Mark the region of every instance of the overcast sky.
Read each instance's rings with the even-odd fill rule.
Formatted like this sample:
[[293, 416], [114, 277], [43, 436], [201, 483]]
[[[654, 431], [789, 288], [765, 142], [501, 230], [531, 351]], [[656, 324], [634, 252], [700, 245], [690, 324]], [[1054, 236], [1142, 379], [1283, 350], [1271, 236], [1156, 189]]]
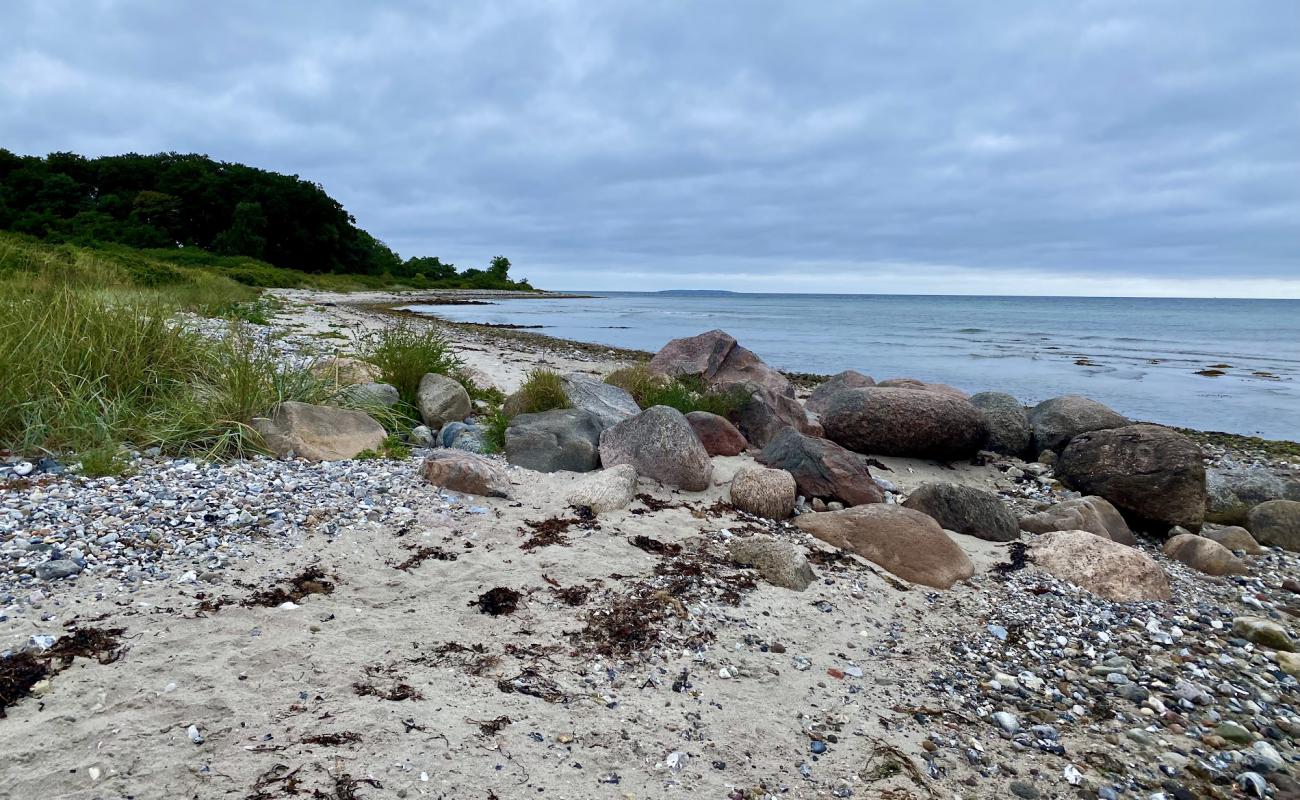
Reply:
[[317, 180], [355, 215], [359, 224], [405, 255], [438, 255], [466, 267], [506, 253], [520, 274], [549, 289], [723, 288], [760, 291], [1261, 296], [1300, 297], [1300, 2], [1235, 0], [1147, 2], [697, 2], [237, 2], [4, 0], [0, 7], [0, 145], [22, 153], [198, 152]]

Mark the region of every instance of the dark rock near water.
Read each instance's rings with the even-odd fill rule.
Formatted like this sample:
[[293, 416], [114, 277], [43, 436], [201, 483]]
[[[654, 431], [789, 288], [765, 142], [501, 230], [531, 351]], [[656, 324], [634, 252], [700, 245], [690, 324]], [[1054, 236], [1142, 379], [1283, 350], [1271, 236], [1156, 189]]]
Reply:
[[1030, 451], [1033, 438], [1033, 431], [1026, 408], [1012, 395], [999, 392], [982, 392], [971, 396], [970, 401], [981, 413], [988, 435], [984, 448], [994, 452], [1023, 457]]
[[985, 441], [987, 434], [981, 414], [969, 401], [946, 393], [919, 389], [873, 387], [861, 389], [847, 389], [833, 395], [822, 418], [827, 438], [853, 450], [864, 453], [949, 459], [973, 455]]
[[810, 420], [802, 405], [793, 396], [773, 391], [758, 384], [730, 385], [731, 390], [741, 390], [747, 393], [746, 399], [732, 415], [731, 419], [747, 441], [757, 447], [763, 447], [784, 428], [791, 427], [809, 435], [820, 435], [822, 431], [819, 425]]
[[603, 427], [594, 413], [580, 409], [572, 408], [554, 410], [533, 414], [521, 414], [512, 419], [506, 433], [506, 457], [511, 464], [543, 472], [567, 471], [585, 472], [600, 468], [599, 440]]
[[1198, 531], [1204, 519], [1206, 500], [1205, 473], [1200, 448], [1186, 436], [1160, 426], [1140, 424], [1083, 433], [1075, 436], [1061, 454], [1056, 469], [1057, 477], [1082, 493], [1103, 496], [1123, 513], [1131, 524], [1163, 532], [1174, 524]]
[[1079, 395], [1067, 395], [1046, 400], [1033, 407], [1027, 414], [1033, 430], [1035, 449], [1059, 451], [1076, 435], [1091, 431], [1118, 428], [1129, 424], [1128, 420], [1103, 404]]
[[807, 436], [792, 428], [787, 428], [780, 431], [756, 457], [760, 463], [789, 472], [793, 476], [800, 493], [807, 497], [839, 501], [851, 506], [882, 502], [884, 497], [869, 471], [869, 459], [825, 439]]
[[686, 414], [685, 417], [710, 456], [734, 456], [744, 452], [749, 443], [736, 427], [724, 417], [706, 411], [693, 411]]
[[997, 495], [972, 487], [948, 483], [931, 482], [924, 484], [914, 491], [902, 505], [907, 508], [919, 511], [935, 519], [942, 528], [990, 541], [1005, 542], [1019, 538], [1020, 534], [1017, 518]]
[[1023, 517], [1018, 524], [1022, 530], [1040, 534], [1060, 530], [1082, 530], [1131, 547], [1136, 544], [1136, 538], [1120, 512], [1108, 501], [1098, 496], [1088, 496], [1060, 502], [1041, 512]]
[[871, 377], [853, 370], [845, 370], [831, 377], [816, 387], [805, 404], [808, 410], [818, 414], [822, 413], [825, 409], [831, 396], [844, 389], [865, 388], [874, 386], [875, 382]]

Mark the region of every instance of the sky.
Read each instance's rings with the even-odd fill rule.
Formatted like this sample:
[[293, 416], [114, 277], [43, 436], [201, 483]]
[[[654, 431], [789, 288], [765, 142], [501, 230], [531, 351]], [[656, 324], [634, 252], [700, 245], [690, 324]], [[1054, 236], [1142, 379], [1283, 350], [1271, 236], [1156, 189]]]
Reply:
[[585, 2], [283, 2], [144, 0], [5, 0], [0, 6], [0, 146], [25, 154], [194, 151], [318, 181], [369, 231], [404, 255], [435, 255], [464, 267], [507, 254], [517, 275], [555, 289], [713, 288], [752, 291], [1300, 297], [1300, 3], [1293, 0], [1035, 0], [811, 3], [589, 0]]

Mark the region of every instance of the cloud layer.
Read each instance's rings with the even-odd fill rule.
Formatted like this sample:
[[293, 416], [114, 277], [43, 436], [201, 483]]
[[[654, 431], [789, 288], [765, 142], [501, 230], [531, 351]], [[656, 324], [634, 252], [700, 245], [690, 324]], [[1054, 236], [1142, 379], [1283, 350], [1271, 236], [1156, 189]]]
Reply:
[[689, 2], [211, 3], [36, 0], [6, 3], [0, 14], [0, 145], [23, 153], [194, 151], [312, 178], [341, 200], [366, 228], [406, 255], [434, 254], [467, 266], [504, 252], [534, 283], [560, 288], [718, 287], [768, 291], [1300, 295], [1300, 4], [1282, 1], [1038, 2], [894, 2], [702, 4]]

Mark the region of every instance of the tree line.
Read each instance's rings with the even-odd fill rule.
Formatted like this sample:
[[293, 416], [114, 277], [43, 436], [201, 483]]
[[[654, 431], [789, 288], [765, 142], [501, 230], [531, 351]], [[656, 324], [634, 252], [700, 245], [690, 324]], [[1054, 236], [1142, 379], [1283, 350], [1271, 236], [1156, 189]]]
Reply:
[[392, 249], [356, 225], [353, 217], [317, 183], [236, 163], [220, 162], [202, 155], [170, 153], [150, 155], [131, 154], [93, 158], [62, 152], [44, 156], [22, 156], [0, 147], [0, 228], [53, 241], [87, 245], [113, 243], [144, 249], [197, 249], [225, 256], [242, 256], [309, 273], [340, 273], [381, 276], [479, 288], [529, 288], [526, 281], [510, 281], [508, 259], [498, 255], [487, 269], [458, 270], [434, 257], [401, 258]]

